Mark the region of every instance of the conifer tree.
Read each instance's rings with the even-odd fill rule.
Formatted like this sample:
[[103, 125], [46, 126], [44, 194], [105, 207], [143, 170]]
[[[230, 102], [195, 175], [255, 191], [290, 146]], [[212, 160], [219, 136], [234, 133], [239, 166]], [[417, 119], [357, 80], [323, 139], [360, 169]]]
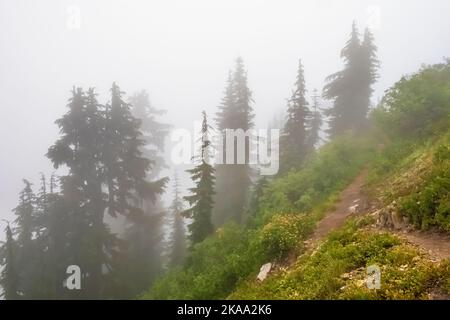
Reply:
[[19, 273], [16, 265], [17, 259], [17, 246], [15, 241], [10, 227], [8, 222], [6, 229], [5, 228], [6, 239], [5, 243], [0, 248], [0, 265], [4, 266], [0, 276], [0, 284], [3, 289], [2, 297], [6, 300], [15, 300], [20, 298], [19, 283]]
[[183, 204], [179, 188], [180, 188], [177, 174], [175, 172], [174, 181], [174, 198], [172, 204], [170, 208], [172, 216], [171, 226], [170, 245], [171, 249], [170, 256], [170, 265], [174, 266], [179, 265], [183, 262], [186, 252], [186, 236], [185, 223], [182, 215], [183, 211]]
[[34, 261], [37, 256], [36, 248], [33, 239], [33, 234], [35, 230], [36, 208], [36, 197], [32, 189], [32, 185], [27, 179], [22, 179], [25, 185], [24, 189], [20, 192], [19, 199], [19, 205], [13, 210], [16, 217], [14, 222], [15, 226], [13, 230], [14, 233], [17, 237], [16, 267], [21, 279], [19, 286], [19, 290], [23, 293], [23, 298], [30, 299], [36, 296], [34, 281], [36, 278], [36, 267], [30, 261]]
[[350, 130], [354, 132], [358, 132], [364, 127], [370, 103], [370, 97], [372, 92], [371, 85], [375, 82], [378, 63], [376, 56], [376, 48], [373, 43], [373, 37], [367, 29], [364, 41], [361, 43], [360, 36], [355, 21], [352, 26], [352, 30], [350, 38], [347, 42], [341, 53], [345, 65], [343, 70], [331, 75], [327, 79], [327, 83], [324, 89], [324, 96], [326, 99], [333, 100], [333, 107], [327, 111], [326, 115], [329, 116], [329, 128], [328, 133], [332, 136], [336, 136]]
[[[221, 225], [231, 219], [239, 223], [242, 221], [243, 216], [247, 202], [249, 189], [252, 183], [251, 178], [252, 172], [248, 163], [249, 155], [249, 136], [245, 143], [245, 164], [237, 164], [237, 141], [234, 141], [234, 159], [233, 163], [218, 164], [215, 169], [217, 178], [216, 190], [220, 196], [215, 197], [215, 202], [213, 220], [215, 225]], [[219, 108], [216, 119], [217, 127], [224, 138], [227, 129], [235, 130], [240, 129], [244, 131], [253, 128], [253, 120], [254, 116], [252, 106], [252, 94], [247, 85], [247, 75], [242, 58], [238, 57], [233, 72], [229, 74], [225, 95]], [[223, 160], [227, 158], [226, 151], [226, 137], [223, 142]]]
[[149, 173], [149, 179], [153, 179], [157, 178], [162, 169], [166, 167], [163, 156], [165, 139], [168, 135], [170, 127], [169, 125], [158, 121], [158, 117], [162, 116], [165, 112], [165, 110], [160, 110], [155, 108], [151, 105], [147, 91], [143, 90], [131, 96], [129, 101], [130, 103], [133, 116], [141, 121], [140, 129], [142, 133], [142, 138], [145, 143], [141, 149], [142, 155], [146, 158], [150, 159], [154, 162], [152, 169]]
[[[134, 273], [145, 277], [146, 281], [143, 281], [136, 276], [135, 287], [139, 287], [141, 291], [144, 285], [150, 286], [151, 282], [162, 269], [163, 265], [162, 255], [163, 257], [164, 220], [166, 212], [158, 194], [152, 199], [147, 199], [136, 196], [137, 201], [136, 206], [143, 210], [143, 216], [135, 220], [127, 218], [125, 222], [127, 225], [124, 239], [128, 242], [126, 259], [130, 266], [126, 269], [140, 269]], [[158, 117], [164, 114], [164, 110], [158, 110], [151, 105], [148, 94], [144, 89], [131, 97], [129, 101], [133, 116], [141, 121], [140, 129], [142, 133], [143, 144], [140, 148], [143, 157], [152, 160], [151, 170], [147, 172], [146, 180], [151, 181], [158, 178], [162, 169], [166, 167], [163, 156], [164, 148], [164, 141], [168, 133], [169, 125], [159, 122]], [[124, 278], [125, 282], [127, 277], [125, 273]]]
[[267, 177], [266, 176], [262, 176], [255, 184], [250, 198], [249, 211], [250, 216], [255, 216], [259, 213], [260, 207], [260, 202], [261, 198], [263, 195], [264, 190], [269, 183], [269, 181]]
[[[118, 255], [121, 260], [120, 264], [132, 277], [128, 278], [120, 277], [121, 286], [128, 282], [130, 287], [129, 295], [137, 294], [150, 285], [150, 283], [160, 268], [158, 257], [153, 254], [155, 249], [159, 252], [158, 248], [154, 248], [154, 244], [160, 244], [162, 237], [160, 230], [163, 212], [154, 212], [148, 215], [143, 204], [149, 201], [154, 203], [163, 191], [168, 178], [164, 178], [154, 181], [149, 180], [155, 163], [153, 159], [149, 159], [144, 156], [146, 142], [142, 134], [141, 127], [142, 120], [135, 118], [132, 113], [132, 106], [124, 101], [124, 94], [114, 82], [111, 89], [111, 103], [106, 106], [105, 140], [104, 159], [106, 172], [108, 212], [114, 218], [118, 214], [125, 216], [129, 225], [125, 233], [126, 247], [123, 252]], [[123, 295], [122, 291], [117, 293]]]
[[363, 110], [364, 116], [368, 113], [370, 105], [370, 99], [373, 93], [373, 84], [375, 84], [378, 78], [378, 70], [380, 63], [377, 57], [377, 47], [374, 42], [374, 37], [369, 28], [366, 28], [364, 34], [362, 45], [362, 83], [363, 91], [361, 92], [362, 96], [361, 104], [364, 106]]
[[35, 226], [37, 232], [35, 249], [38, 253], [35, 257], [35, 264], [36, 274], [34, 295], [40, 299], [58, 299], [70, 297], [61, 285], [67, 276], [66, 269], [72, 256], [67, 249], [70, 245], [71, 238], [70, 211], [70, 207], [62, 196], [57, 191], [56, 177], [52, 173], [47, 184], [46, 178], [42, 173], [40, 191], [37, 198], [37, 210]]
[[33, 222], [35, 211], [35, 196], [31, 187], [32, 185], [28, 180], [24, 179], [23, 180], [25, 187], [20, 193], [19, 205], [13, 210], [16, 216], [15, 223], [16, 227], [14, 231], [18, 238], [17, 244], [23, 249], [21, 250], [29, 251], [32, 241], [33, 226]]
[[191, 194], [184, 197], [191, 207], [183, 212], [184, 217], [192, 219], [192, 223], [188, 226], [189, 234], [189, 238], [192, 246], [202, 241], [213, 232], [213, 226], [211, 220], [213, 206], [214, 184], [215, 179], [214, 174], [214, 169], [210, 163], [210, 148], [211, 144], [209, 136], [210, 128], [207, 122], [206, 112], [203, 110], [203, 116], [201, 132], [201, 142], [199, 158], [197, 159], [198, 163], [193, 169], [187, 170], [195, 184], [195, 187], [189, 189]]
[[281, 139], [281, 145], [280, 147], [282, 171], [286, 171], [293, 167], [298, 166], [304, 158], [307, 152], [307, 132], [308, 122], [310, 118], [310, 112], [308, 107], [308, 103], [305, 96], [306, 92], [305, 82], [303, 66], [300, 59], [298, 68], [297, 77], [295, 84], [295, 88], [290, 99], [288, 101], [287, 118]]
[[99, 298], [106, 295], [105, 280], [106, 275], [104, 269], [111, 271], [113, 258], [118, 254], [118, 242], [104, 221], [105, 212], [112, 216], [120, 214], [132, 219], [140, 219], [143, 210], [136, 205], [136, 197], [153, 200], [162, 190], [166, 180], [151, 182], [146, 180], [147, 173], [151, 168], [152, 162], [141, 155], [140, 149], [144, 143], [139, 127], [141, 122], [132, 116], [129, 105], [122, 99], [123, 91], [114, 83], [111, 90], [111, 103], [104, 106], [97, 102], [95, 93], [92, 88], [86, 93], [81, 89], [73, 90], [73, 95], [70, 101], [68, 113], [57, 121], [61, 132], [61, 138], [49, 149], [48, 156], [56, 167], [66, 165], [69, 169], [69, 174], [62, 178], [62, 193], [71, 218], [71, 237], [70, 242], [73, 264], [79, 265], [85, 274], [87, 284], [83, 292], [84, 297]]
[[322, 117], [321, 113], [318, 99], [319, 97], [317, 93], [317, 89], [315, 89], [313, 97], [312, 114], [308, 122], [308, 127], [306, 143], [308, 152], [312, 152], [320, 141], [321, 141], [320, 132], [322, 125]]
[[108, 232], [107, 228], [103, 223], [103, 213], [106, 206], [105, 197], [102, 187], [104, 180], [104, 167], [102, 162], [104, 141], [104, 118], [105, 114], [102, 106], [98, 104], [93, 89], [86, 93], [80, 88], [74, 89], [68, 106], [69, 111], [61, 118], [56, 121], [60, 129], [61, 136], [54, 145], [49, 148], [48, 156], [56, 168], [62, 165], [69, 167], [69, 174], [61, 178], [62, 184], [62, 193], [66, 203], [65, 209], [70, 219], [71, 229], [68, 248], [72, 254], [68, 262], [79, 266], [86, 277], [86, 285], [82, 293], [84, 298], [100, 298], [102, 290], [101, 285], [102, 279], [102, 265], [110, 266], [110, 262], [106, 251], [112, 247], [106, 240]]

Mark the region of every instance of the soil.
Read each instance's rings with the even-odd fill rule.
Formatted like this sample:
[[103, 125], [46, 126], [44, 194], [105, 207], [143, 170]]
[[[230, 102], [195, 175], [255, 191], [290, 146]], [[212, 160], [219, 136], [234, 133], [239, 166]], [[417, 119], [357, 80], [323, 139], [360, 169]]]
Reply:
[[[367, 175], [367, 171], [362, 171], [354, 180], [351, 184], [344, 189], [340, 195], [340, 199], [336, 204], [333, 210], [327, 214], [318, 224], [316, 229], [313, 234], [308, 243], [316, 243], [322, 239], [332, 231], [341, 227], [349, 216], [364, 213], [368, 207], [368, 201], [363, 191]], [[422, 251], [429, 255], [432, 260], [438, 261], [450, 258], [450, 236], [436, 231], [430, 231], [426, 232], [422, 231], [397, 231], [393, 232], [408, 242], [417, 247]], [[356, 204], [360, 204], [354, 213], [350, 208]]]
[[[316, 242], [321, 239], [322, 239], [330, 232], [341, 227], [349, 216], [358, 214], [365, 210], [367, 206], [367, 199], [363, 192], [363, 187], [366, 181], [367, 171], [363, 171], [355, 178], [353, 182], [342, 191], [340, 195], [339, 200], [335, 205], [333, 210], [327, 214], [318, 224], [311, 238], [312, 242]], [[357, 208], [353, 213], [350, 207], [357, 205]]]

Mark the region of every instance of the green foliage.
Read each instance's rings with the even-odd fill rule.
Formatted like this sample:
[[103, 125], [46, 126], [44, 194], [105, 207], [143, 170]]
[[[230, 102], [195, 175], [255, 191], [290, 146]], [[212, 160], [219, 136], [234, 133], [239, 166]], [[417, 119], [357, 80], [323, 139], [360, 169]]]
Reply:
[[388, 138], [387, 143], [375, 159], [371, 176], [371, 181], [382, 181], [385, 176], [390, 175], [398, 180], [391, 179], [392, 188], [385, 183], [382, 187], [389, 192], [385, 192], [389, 201], [399, 198], [399, 210], [401, 214], [408, 217], [415, 227], [422, 229], [428, 229], [432, 227], [437, 227], [450, 232], [450, 202], [449, 198], [450, 180], [450, 135], [448, 131], [450, 123], [450, 60], [446, 60], [444, 63], [425, 67], [417, 73], [403, 78], [388, 91], [381, 104], [372, 114], [378, 132], [383, 132]]
[[254, 231], [247, 230], [235, 224], [227, 224], [216, 232], [215, 237], [210, 237], [194, 246], [186, 264], [183, 268], [170, 270], [167, 275], [157, 281], [149, 293], [142, 298], [167, 299], [217, 299], [224, 298], [237, 282], [254, 270], [255, 266], [259, 265], [264, 258], [263, 252]]
[[373, 113], [373, 117], [377, 125], [385, 132], [393, 138], [423, 138], [435, 133], [441, 132], [449, 127], [450, 115], [450, 59], [444, 63], [424, 68], [419, 72], [409, 77], [404, 77], [391, 88], [383, 99], [381, 104]]
[[[435, 168], [422, 185], [419, 191], [413, 193], [407, 196], [401, 201], [399, 209], [401, 214], [408, 216], [413, 224], [417, 227], [423, 229], [427, 229], [433, 226], [437, 226], [444, 230], [450, 232], [450, 161], [447, 160]], [[436, 161], [441, 162], [443, 157], [442, 148], [438, 148], [435, 157]]]
[[280, 258], [299, 245], [300, 240], [303, 239], [312, 232], [315, 222], [312, 215], [298, 214], [277, 214], [272, 217], [270, 222], [263, 227], [261, 231], [261, 244], [270, 258]]
[[381, 151], [376, 153], [372, 161], [371, 167], [371, 171], [369, 180], [374, 181], [398, 168], [402, 163], [406, 156], [408, 156], [414, 149], [414, 144], [409, 141], [402, 140], [400, 141], [391, 142], [385, 145]]
[[269, 187], [264, 190], [260, 205], [261, 211], [260, 220], [273, 214], [281, 212], [285, 213], [308, 212], [315, 206], [326, 199], [333, 193], [339, 190], [349, 182], [361, 169], [364, 166], [374, 153], [373, 142], [364, 137], [356, 137], [349, 134], [336, 139], [322, 147], [318, 152], [309, 159], [302, 170], [293, 171], [271, 183]]
[[184, 216], [193, 219], [188, 228], [190, 232], [189, 237], [193, 245], [202, 241], [213, 232], [214, 228], [211, 220], [213, 205], [213, 197], [215, 193], [215, 169], [209, 164], [210, 160], [210, 147], [211, 143], [209, 139], [209, 134], [210, 128], [207, 122], [207, 116], [204, 110], [202, 116], [201, 143], [200, 150], [199, 163], [193, 168], [187, 171], [191, 176], [192, 181], [196, 184], [195, 187], [189, 189], [191, 194], [184, 197], [191, 207], [182, 213]]
[[308, 103], [305, 97], [306, 92], [303, 66], [300, 59], [299, 63], [295, 88], [290, 99], [288, 100], [287, 117], [283, 130], [283, 134], [280, 138], [280, 153], [281, 173], [293, 168], [299, 167], [306, 156], [307, 152], [311, 151], [306, 144], [307, 140], [308, 123], [310, 119], [311, 113], [308, 106]]
[[439, 164], [443, 164], [445, 162], [450, 160], [450, 145], [448, 144], [440, 144], [437, 148], [434, 154], [434, 157], [435, 163]]
[[[311, 232], [315, 223], [325, 209], [329, 207], [331, 202], [326, 202], [328, 198], [335, 200], [335, 193], [351, 180], [360, 170], [373, 152], [372, 143], [366, 139], [346, 135], [321, 148], [319, 152], [305, 164], [303, 169], [272, 181], [265, 187], [259, 200], [260, 209], [251, 220], [248, 227], [241, 227], [231, 224], [219, 229], [214, 235], [195, 245], [183, 268], [174, 269], [158, 280], [148, 293], [142, 297], [146, 299], [217, 299], [224, 298], [234, 289], [237, 284], [258, 271], [261, 265], [271, 259], [281, 258], [292, 249], [301, 249], [302, 242]], [[302, 212], [296, 208], [308, 208]]]
[[[228, 297], [232, 299], [409, 299], [426, 298], [426, 291], [433, 286], [447, 290], [449, 270], [447, 261], [439, 265], [434, 265], [427, 260], [423, 259], [415, 249], [404, 244], [392, 234], [375, 232], [364, 227], [373, 222], [368, 218], [361, 220], [351, 220], [342, 229], [331, 234], [326, 241], [316, 251], [300, 256], [291, 271], [281, 271], [271, 276], [262, 283], [250, 280], [241, 283], [235, 292]], [[366, 287], [366, 266], [377, 265], [381, 270], [381, 288], [377, 290], [371, 290]]]

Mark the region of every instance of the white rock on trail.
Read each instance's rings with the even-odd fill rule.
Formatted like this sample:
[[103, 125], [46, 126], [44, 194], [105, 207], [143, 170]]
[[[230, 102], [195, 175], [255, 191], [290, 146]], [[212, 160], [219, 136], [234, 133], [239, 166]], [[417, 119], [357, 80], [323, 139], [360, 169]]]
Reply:
[[258, 280], [260, 281], [264, 281], [266, 278], [268, 274], [271, 270], [272, 266], [272, 263], [269, 262], [261, 266], [260, 271], [257, 277]]

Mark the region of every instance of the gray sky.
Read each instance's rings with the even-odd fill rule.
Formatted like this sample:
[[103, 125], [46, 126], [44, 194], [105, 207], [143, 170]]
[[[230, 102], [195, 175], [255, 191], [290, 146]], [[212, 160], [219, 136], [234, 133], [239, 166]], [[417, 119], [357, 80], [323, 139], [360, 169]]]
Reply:
[[417, 70], [422, 63], [437, 63], [450, 54], [450, 0], [360, 1], [312, 0], [308, 1], [260, 0], [208, 0], [114, 1], [108, 0], [64, 1], [0, 0], [0, 111], [1, 116], [0, 137], [0, 218], [12, 218], [11, 209], [16, 205], [23, 177], [37, 182], [39, 172], [51, 172], [51, 165], [44, 155], [51, 144], [56, 140], [58, 131], [54, 121], [63, 114], [72, 86], [95, 86], [100, 94], [100, 102], [106, 102], [109, 87], [114, 80], [128, 93], [143, 89], [149, 90], [153, 106], [169, 110], [165, 119], [176, 128], [192, 129], [193, 121], [199, 119], [202, 108], [212, 115], [221, 99], [227, 73], [237, 55], [242, 55], [248, 69], [249, 85], [253, 92], [258, 125], [264, 127], [271, 118], [285, 108], [285, 99], [289, 96], [296, 74], [298, 57], [303, 59], [308, 89], [322, 89], [325, 77], [341, 68], [340, 51], [349, 35], [352, 20], [356, 20], [361, 30], [369, 23], [373, 28], [381, 62], [380, 78], [373, 100], [377, 101], [386, 89], [403, 75]]

